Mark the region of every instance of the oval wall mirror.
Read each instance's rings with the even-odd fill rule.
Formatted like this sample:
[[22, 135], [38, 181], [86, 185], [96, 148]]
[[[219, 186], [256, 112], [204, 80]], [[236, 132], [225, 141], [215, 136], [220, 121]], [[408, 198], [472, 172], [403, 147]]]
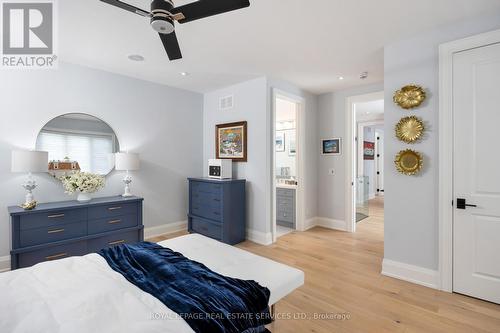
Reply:
[[108, 124], [96, 117], [80, 113], [69, 113], [55, 118], [48, 122], [42, 129], [38, 135], [36, 145], [36, 149], [40, 151], [47, 151], [49, 156], [49, 173], [56, 177], [59, 177], [65, 174], [78, 171], [106, 175], [110, 173], [114, 167], [114, 153], [119, 152], [119, 144], [116, 135], [113, 130]]

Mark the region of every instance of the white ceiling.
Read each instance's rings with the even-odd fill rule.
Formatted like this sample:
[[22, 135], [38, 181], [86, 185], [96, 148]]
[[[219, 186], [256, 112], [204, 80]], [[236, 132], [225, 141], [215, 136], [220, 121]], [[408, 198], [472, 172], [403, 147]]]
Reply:
[[381, 100], [377, 100], [368, 102], [360, 103], [355, 103], [356, 117], [356, 121], [384, 120], [384, 99]]
[[[291, 82], [316, 94], [383, 80], [383, 46], [389, 43], [431, 28], [500, 8], [500, 1], [496, 0], [308, 0], [252, 0], [249, 8], [177, 26], [177, 32], [184, 58], [170, 63], [157, 34], [151, 28], [147, 19], [95, 0], [58, 1], [59, 11], [59, 55], [62, 60], [199, 92], [205, 92], [263, 75]], [[123, 0], [145, 9], [149, 8], [150, 0]], [[126, 58], [131, 54], [139, 54], [145, 57], [145, 62], [132, 62]], [[367, 71], [371, 74], [367, 80], [361, 82], [358, 77], [361, 71]], [[192, 0], [176, 0], [177, 5], [186, 4]], [[179, 72], [189, 72], [190, 76], [180, 77]], [[338, 80], [339, 75], [344, 76], [345, 80]]]

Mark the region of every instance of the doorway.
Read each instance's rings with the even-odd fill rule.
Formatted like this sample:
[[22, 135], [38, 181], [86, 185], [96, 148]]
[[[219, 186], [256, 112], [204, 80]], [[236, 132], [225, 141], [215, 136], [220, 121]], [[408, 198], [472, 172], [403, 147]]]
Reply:
[[302, 98], [274, 89], [273, 94], [273, 165], [272, 169], [273, 189], [273, 212], [272, 223], [273, 243], [278, 238], [297, 230], [303, 230], [304, 213], [303, 204], [303, 190], [304, 186], [302, 173], [304, 168], [302, 159], [301, 159], [304, 136], [302, 133], [303, 130], [302, 121], [304, 106], [304, 101]]
[[384, 156], [383, 144], [384, 138], [384, 97], [383, 92], [351, 97], [347, 100], [347, 137], [345, 150], [346, 154], [346, 169], [348, 173], [346, 188], [347, 199], [346, 212], [347, 230], [355, 233], [357, 223], [363, 223], [373, 214], [380, 214], [380, 210], [383, 206], [384, 184], [383, 180], [384, 174], [383, 170]]
[[440, 53], [440, 140], [440, 187], [440, 263], [441, 289], [467, 295], [500, 304], [500, 263], [497, 258], [500, 246], [500, 177], [497, 168], [499, 156], [491, 151], [491, 147], [500, 117], [497, 111], [497, 98], [500, 81], [500, 30], [441, 45]]

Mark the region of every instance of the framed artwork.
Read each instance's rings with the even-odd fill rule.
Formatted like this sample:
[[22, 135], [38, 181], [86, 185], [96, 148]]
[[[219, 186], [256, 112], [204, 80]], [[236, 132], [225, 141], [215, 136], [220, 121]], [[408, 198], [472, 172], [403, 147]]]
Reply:
[[339, 138], [333, 138], [331, 139], [323, 139], [321, 142], [322, 147], [321, 148], [321, 153], [324, 155], [341, 155], [341, 149], [342, 151], [341, 143], [341, 139]]
[[374, 160], [375, 158], [375, 144], [374, 142], [364, 141], [363, 148], [364, 161], [365, 160]]
[[247, 162], [247, 121], [239, 122], [216, 125], [216, 159], [230, 159], [236, 162]]
[[296, 140], [295, 135], [291, 135], [293, 136], [287, 141], [289, 142], [288, 147], [288, 155], [291, 156], [295, 156], [296, 154]]
[[283, 132], [279, 131], [281, 132], [276, 132], [275, 147], [276, 145], [276, 152], [285, 152], [285, 132]]

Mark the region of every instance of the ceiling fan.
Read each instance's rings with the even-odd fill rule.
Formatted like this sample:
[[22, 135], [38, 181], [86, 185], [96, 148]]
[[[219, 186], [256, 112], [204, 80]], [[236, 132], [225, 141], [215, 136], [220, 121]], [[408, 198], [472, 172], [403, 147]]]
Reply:
[[153, 29], [158, 32], [170, 60], [182, 59], [182, 55], [175, 31], [174, 20], [181, 24], [235, 10], [250, 6], [249, 0], [200, 0], [175, 8], [172, 0], [151, 0], [151, 10], [147, 11], [118, 0], [99, 0], [117, 7], [134, 13], [150, 19], [150, 23]]

